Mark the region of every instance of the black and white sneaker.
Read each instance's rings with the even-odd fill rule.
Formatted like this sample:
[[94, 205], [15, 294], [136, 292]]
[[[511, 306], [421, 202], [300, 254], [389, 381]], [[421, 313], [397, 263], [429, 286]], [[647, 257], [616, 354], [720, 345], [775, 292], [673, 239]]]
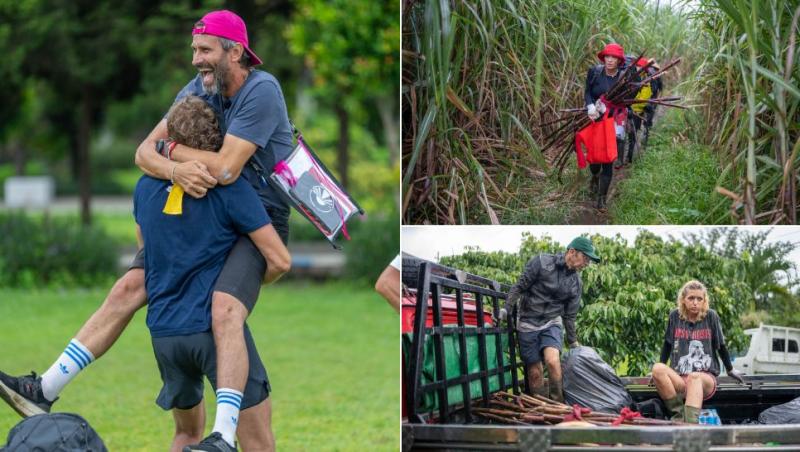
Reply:
[[213, 432], [197, 445], [184, 446], [183, 452], [237, 452], [237, 448], [227, 443], [219, 432]]
[[17, 377], [8, 375], [0, 371], [0, 397], [5, 401], [19, 414], [23, 417], [28, 417], [39, 414], [49, 413], [54, 402], [46, 399], [42, 393], [41, 378], [33, 372], [29, 375]]

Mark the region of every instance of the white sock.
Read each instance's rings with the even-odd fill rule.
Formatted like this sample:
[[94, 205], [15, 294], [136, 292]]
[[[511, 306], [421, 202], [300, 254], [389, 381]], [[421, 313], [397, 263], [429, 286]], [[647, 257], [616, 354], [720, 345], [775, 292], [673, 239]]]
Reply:
[[212, 432], [219, 432], [222, 436], [224, 440], [232, 446], [235, 446], [235, 437], [240, 409], [243, 393], [229, 388], [220, 388], [216, 391], [217, 403], [215, 422]]
[[42, 376], [42, 390], [45, 398], [51, 401], [55, 400], [63, 389], [71, 380], [75, 378], [80, 371], [94, 361], [94, 356], [88, 349], [75, 338], [73, 338], [64, 351], [48, 370]]

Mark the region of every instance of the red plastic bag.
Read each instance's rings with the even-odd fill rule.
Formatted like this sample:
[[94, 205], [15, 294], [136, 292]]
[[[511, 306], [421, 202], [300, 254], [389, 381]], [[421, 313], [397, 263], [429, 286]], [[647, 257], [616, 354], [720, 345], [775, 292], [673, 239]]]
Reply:
[[[605, 118], [600, 121], [593, 123], [577, 132], [575, 142], [578, 164], [578, 168], [585, 168], [587, 164], [595, 164], [610, 163], [616, 160], [618, 153], [616, 140], [614, 118]], [[582, 149], [581, 145], [585, 146], [586, 152]]]

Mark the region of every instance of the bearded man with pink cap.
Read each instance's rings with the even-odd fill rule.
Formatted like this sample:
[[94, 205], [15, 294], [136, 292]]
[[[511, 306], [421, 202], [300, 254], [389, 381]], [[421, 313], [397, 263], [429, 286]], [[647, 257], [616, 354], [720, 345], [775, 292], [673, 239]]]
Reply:
[[[190, 95], [200, 96], [215, 111], [224, 139], [219, 152], [200, 151], [181, 144], [163, 144], [169, 140], [166, 118], [162, 119], [136, 150], [136, 163], [148, 176], [173, 182], [192, 197], [201, 198], [218, 184], [230, 185], [241, 176], [254, 188], [271, 221], [268, 240], [281, 245], [288, 243], [288, 205], [265, 180], [275, 163], [287, 157], [293, 149], [293, 135], [279, 82], [269, 73], [253, 68], [263, 62], [250, 48], [245, 22], [233, 12], [224, 10], [207, 13], [192, 29], [193, 64], [199, 72], [177, 95], [176, 101]], [[266, 261], [249, 238], [242, 236], [231, 251], [215, 284], [211, 304], [211, 323], [216, 347], [217, 417], [212, 434], [197, 445], [183, 450], [234, 451], [237, 423], [241, 419], [239, 437], [246, 449], [271, 450], [275, 448], [270, 425], [269, 384], [265, 374], [253, 376], [245, 343], [244, 324], [257, 299], [266, 271]], [[24, 417], [49, 411], [63, 389], [82, 370], [112, 346], [137, 310], [146, 305], [144, 257], [141, 248], [127, 273], [118, 280], [101, 306], [83, 326], [51, 367], [41, 377], [34, 374], [14, 378], [0, 371], [0, 396]], [[202, 435], [205, 415], [201, 402], [192, 407], [175, 406], [176, 436], [171, 450], [181, 450], [182, 446], [199, 440]], [[250, 386], [259, 387], [252, 396]]]

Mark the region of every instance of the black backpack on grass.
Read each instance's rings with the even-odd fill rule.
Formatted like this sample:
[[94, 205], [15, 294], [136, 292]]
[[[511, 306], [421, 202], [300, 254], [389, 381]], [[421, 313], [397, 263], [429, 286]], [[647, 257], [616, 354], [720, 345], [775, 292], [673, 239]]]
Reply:
[[68, 413], [54, 413], [31, 416], [21, 421], [9, 432], [6, 446], [0, 448], [0, 452], [107, 452], [107, 449], [100, 437], [84, 418], [76, 414]]

